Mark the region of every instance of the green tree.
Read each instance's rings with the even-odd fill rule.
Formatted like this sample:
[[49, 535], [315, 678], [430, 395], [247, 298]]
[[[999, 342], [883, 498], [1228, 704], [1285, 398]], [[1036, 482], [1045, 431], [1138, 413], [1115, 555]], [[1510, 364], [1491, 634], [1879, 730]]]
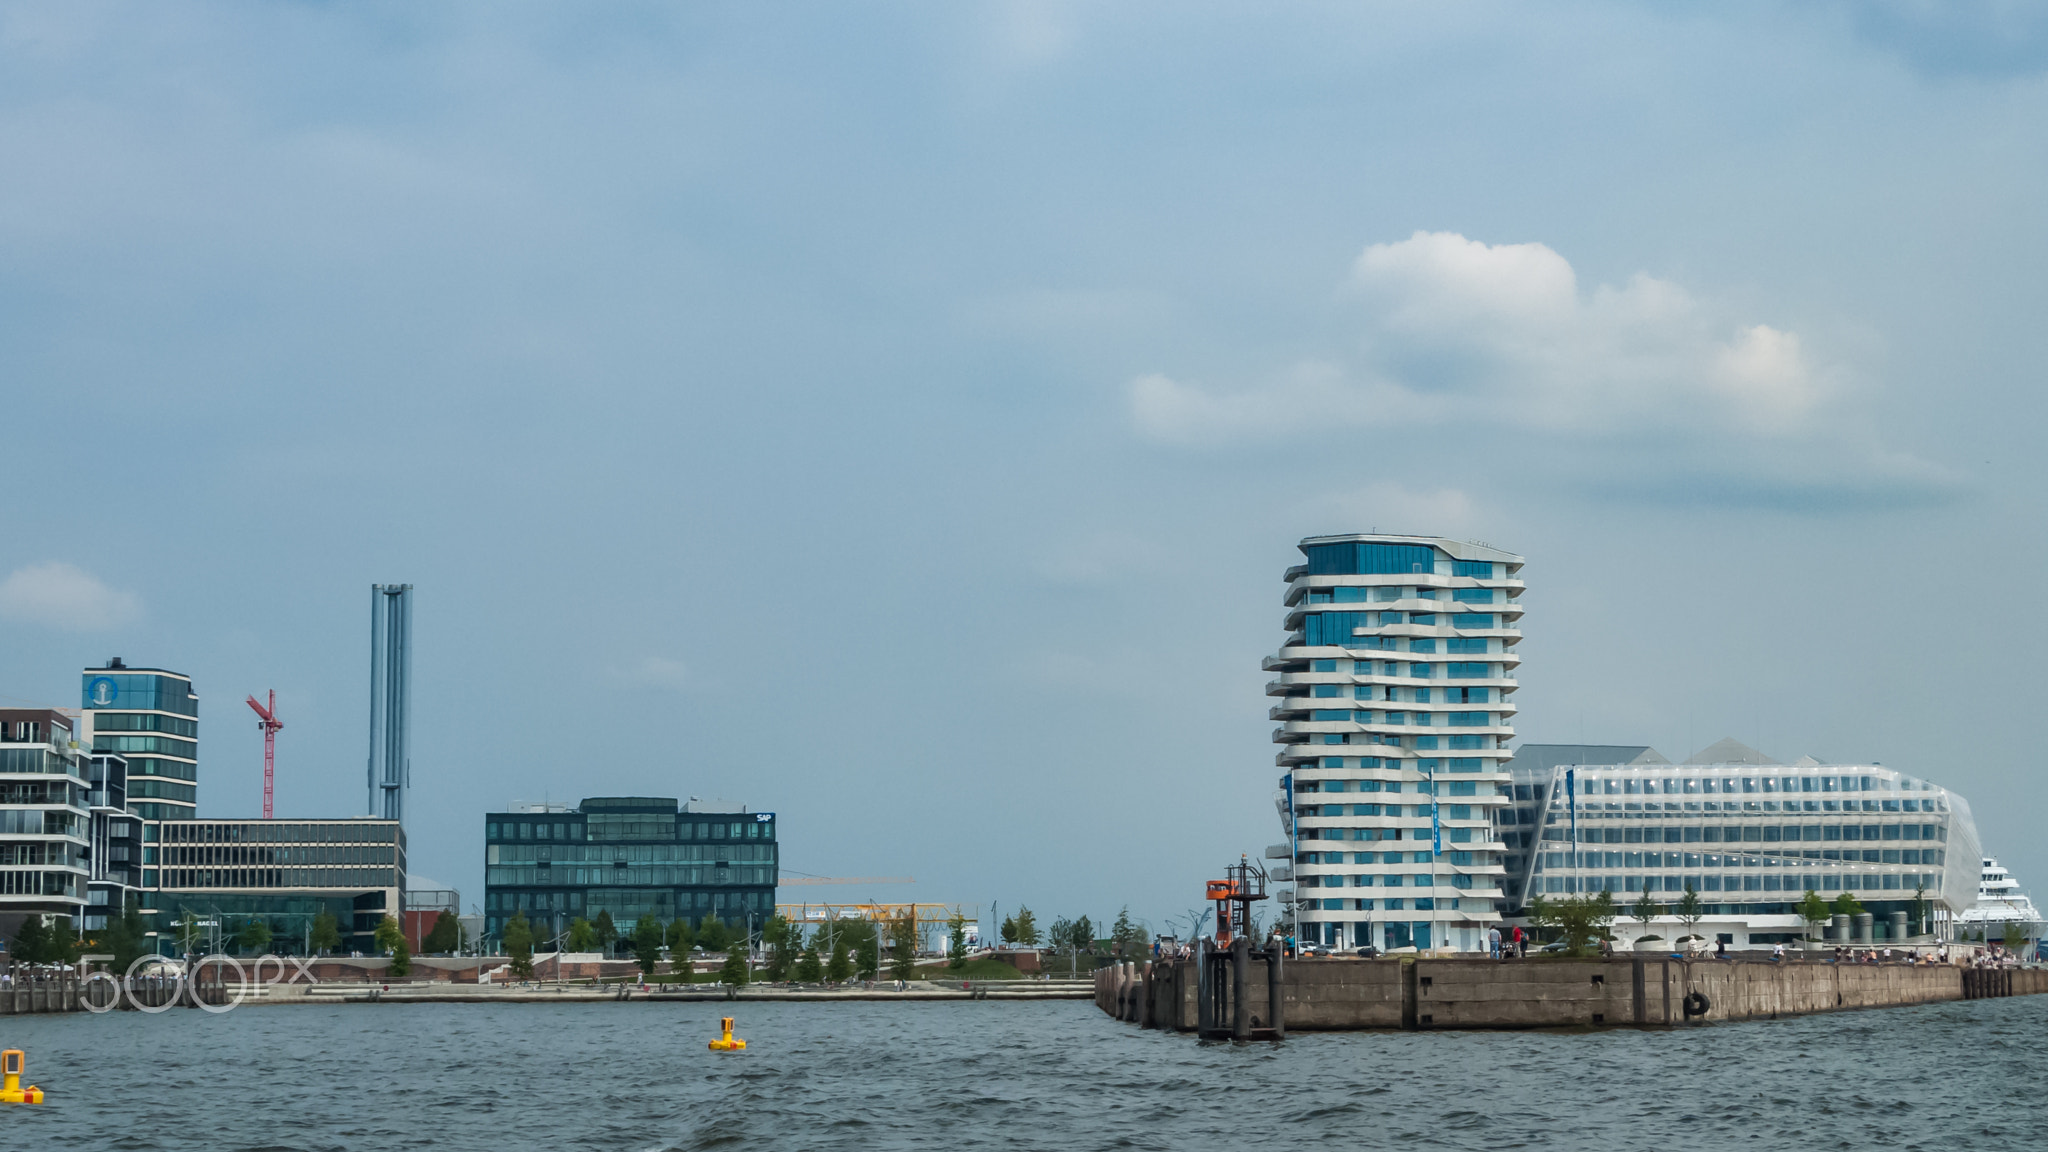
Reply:
[[1646, 933], [1652, 919], [1661, 913], [1661, 906], [1652, 897], [1646, 889], [1631, 906], [1630, 916], [1638, 921]]
[[1820, 939], [1819, 927], [1830, 919], [1831, 912], [1829, 902], [1814, 889], [1809, 886], [1795, 910], [1807, 927], [1807, 939]]
[[2002, 945], [2009, 952], [2015, 955], [2025, 955], [2030, 925], [2023, 921], [2014, 920], [2004, 923], [2002, 934]]
[[1847, 890], [1843, 890], [1831, 903], [1831, 914], [1853, 916], [1862, 914], [1865, 910], [1855, 895]]
[[905, 981], [915, 978], [917, 930], [913, 915], [906, 913], [892, 919], [889, 926], [890, 958], [890, 974], [893, 979]]
[[385, 971], [388, 978], [403, 978], [409, 976], [411, 969], [411, 951], [402, 933], [390, 949], [390, 962]]
[[867, 932], [856, 941], [854, 949], [856, 974], [863, 979], [874, 979], [879, 975], [880, 961], [879, 937], [875, 930], [872, 922], [867, 922]]
[[530, 925], [522, 910], [516, 912], [502, 929], [502, 944], [509, 959], [512, 975], [522, 979], [530, 979], [533, 974], [533, 937]]
[[458, 918], [444, 909], [438, 915], [433, 926], [422, 941], [422, 952], [436, 954], [453, 954], [462, 947], [462, 931]]
[[309, 942], [316, 955], [321, 955], [339, 948], [342, 942], [337, 919], [329, 909], [322, 908], [312, 923]]
[[697, 944], [709, 952], [724, 952], [730, 950], [732, 943], [732, 934], [729, 927], [722, 919], [711, 913], [706, 913], [700, 922], [696, 932]]
[[796, 930], [789, 920], [779, 914], [770, 917], [762, 928], [762, 945], [766, 953], [763, 974], [770, 983], [780, 983], [788, 980], [796, 950]]
[[1530, 918], [1536, 923], [1558, 929], [1566, 944], [1566, 954], [1570, 956], [1586, 956], [1596, 941], [1604, 936], [1615, 915], [1615, 907], [1611, 895], [1604, 890], [1596, 894], [1577, 896], [1555, 901], [1540, 896], [1530, 905]]
[[33, 964], [48, 963], [45, 957], [48, 950], [50, 933], [40, 913], [28, 913], [18, 928], [10, 947], [10, 958], [18, 963]]
[[824, 978], [824, 969], [815, 946], [807, 946], [800, 954], [794, 966], [794, 974], [797, 981], [807, 983], [815, 983], [822, 982]]
[[1004, 918], [999, 928], [999, 938], [1005, 944], [1017, 944], [1017, 929], [1015, 915]]
[[666, 932], [666, 943], [673, 956], [685, 956], [696, 943], [695, 934], [687, 917], [682, 915], [668, 924]]
[[608, 909], [602, 909], [593, 924], [598, 948], [608, 956], [614, 943], [619, 937], [619, 933]]
[[664, 938], [664, 930], [661, 921], [651, 913], [642, 915], [636, 922], [631, 941], [636, 962], [644, 975], [652, 975], [658, 963]]
[[403, 933], [397, 920], [389, 915], [384, 915], [375, 928], [373, 938], [375, 945], [380, 952], [391, 952], [404, 943]]
[[112, 969], [118, 973], [126, 973], [135, 960], [147, 951], [147, 931], [136, 897], [130, 896], [120, 917], [111, 917], [108, 926], [94, 937], [93, 944], [94, 951], [112, 955]]
[[726, 958], [719, 971], [719, 979], [722, 984], [734, 987], [745, 986], [749, 981], [751, 975], [745, 949], [730, 946], [726, 953]]
[[236, 937], [236, 944], [241, 952], [260, 954], [267, 950], [273, 940], [273, 932], [268, 923], [260, 919], [252, 919], [245, 922]]
[[571, 952], [593, 952], [597, 946], [597, 933], [595, 927], [587, 920], [581, 917], [573, 918], [567, 932], [565, 948]]
[[1111, 945], [1114, 956], [1121, 960], [1140, 960], [1146, 952], [1146, 930], [1132, 921], [1126, 905], [1120, 910], [1111, 932]]
[[1683, 935], [1688, 938], [1697, 936], [1697, 925], [1704, 915], [1704, 905], [1692, 884], [1689, 880], [1680, 899], [1672, 906], [1672, 910], [1683, 926]]
[[1040, 942], [1041, 936], [1036, 924], [1034, 914], [1027, 907], [1021, 906], [1013, 918], [1015, 943], [1028, 947], [1036, 947]]
[[849, 940], [843, 935], [835, 939], [825, 974], [827, 980], [834, 983], [843, 983], [853, 975], [854, 969]]
[[45, 949], [46, 962], [56, 964], [75, 964], [82, 951], [81, 944], [71, 918], [67, 915], [57, 915], [47, 934]]
[[956, 969], [963, 968], [967, 961], [967, 952], [965, 928], [966, 920], [964, 914], [956, 910], [948, 920], [948, 963], [950, 968]]

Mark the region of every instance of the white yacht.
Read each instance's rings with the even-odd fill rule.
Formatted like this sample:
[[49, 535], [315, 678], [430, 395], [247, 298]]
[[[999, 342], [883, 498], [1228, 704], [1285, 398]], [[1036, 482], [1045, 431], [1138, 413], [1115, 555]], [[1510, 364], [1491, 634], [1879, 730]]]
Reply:
[[1959, 924], [1973, 929], [2016, 921], [2031, 924], [2039, 924], [2041, 917], [2028, 896], [2019, 890], [2018, 882], [1993, 858], [1985, 857], [1983, 861], [1979, 892], [1975, 904], [1961, 912], [1957, 919]]

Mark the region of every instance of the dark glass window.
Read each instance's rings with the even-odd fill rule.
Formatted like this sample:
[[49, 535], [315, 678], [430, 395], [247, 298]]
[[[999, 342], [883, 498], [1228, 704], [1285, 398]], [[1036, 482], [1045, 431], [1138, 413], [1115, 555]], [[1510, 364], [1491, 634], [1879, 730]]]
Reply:
[[1436, 552], [1430, 546], [1348, 542], [1308, 546], [1306, 550], [1310, 575], [1384, 575], [1435, 572]]

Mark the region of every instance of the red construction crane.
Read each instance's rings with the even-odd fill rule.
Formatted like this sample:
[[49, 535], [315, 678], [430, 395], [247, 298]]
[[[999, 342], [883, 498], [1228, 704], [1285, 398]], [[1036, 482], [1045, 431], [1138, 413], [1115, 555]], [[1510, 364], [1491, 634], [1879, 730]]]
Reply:
[[268, 708], [251, 696], [247, 698], [247, 702], [260, 718], [259, 725], [264, 737], [263, 817], [267, 820], [273, 817], [274, 751], [275, 734], [284, 726], [276, 717], [274, 690], [268, 690]]

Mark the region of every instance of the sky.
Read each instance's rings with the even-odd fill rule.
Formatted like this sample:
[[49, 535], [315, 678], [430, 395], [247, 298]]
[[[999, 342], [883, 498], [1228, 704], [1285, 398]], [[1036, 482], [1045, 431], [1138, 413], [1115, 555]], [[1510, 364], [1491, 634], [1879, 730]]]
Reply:
[[1483, 540], [1527, 557], [1518, 733], [1532, 742], [1652, 743], [1673, 760], [1729, 735], [1784, 760], [1882, 761], [1968, 796], [1987, 849], [2048, 894], [2031, 579], [2048, 567], [2043, 518], [2048, 14], [2022, 3], [1080, 5], [998, 4], [0, 4], [0, 508], [0, 704], [77, 706], [80, 669], [112, 657], [191, 673], [201, 700], [201, 814], [260, 813], [261, 736], [241, 697], [277, 691], [279, 815], [359, 815], [366, 802], [369, 584], [416, 586], [411, 872], [481, 902], [484, 812], [604, 793], [697, 796], [779, 813], [785, 874], [916, 879], [783, 891], [1112, 918], [1120, 908], [1164, 931], [1225, 865], [1280, 839], [1263, 658], [1282, 642], [1282, 576], [1303, 536], [1379, 529]]

